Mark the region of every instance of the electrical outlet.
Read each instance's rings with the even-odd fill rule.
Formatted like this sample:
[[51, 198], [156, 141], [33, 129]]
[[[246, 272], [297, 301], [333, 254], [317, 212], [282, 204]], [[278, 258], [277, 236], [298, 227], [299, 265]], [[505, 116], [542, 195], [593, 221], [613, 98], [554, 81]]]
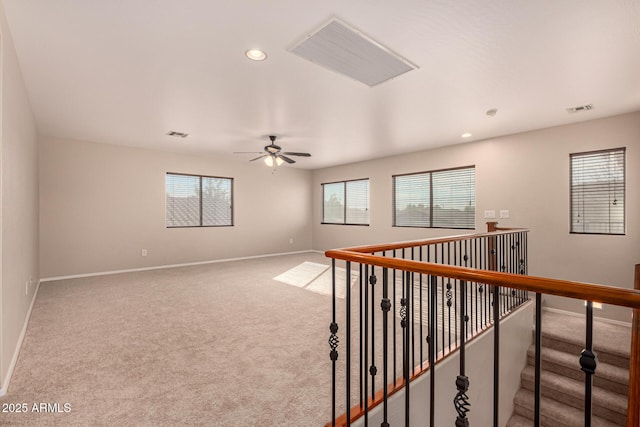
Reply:
[[142, 249], [141, 251], [141, 255], [142, 257], [146, 257], [148, 254], [148, 250], [146, 249]]
[[484, 218], [487, 219], [495, 219], [496, 217], [496, 211], [494, 210], [485, 210], [484, 213]]
[[289, 244], [293, 244], [294, 241], [293, 238], [290, 238], [289, 240]]

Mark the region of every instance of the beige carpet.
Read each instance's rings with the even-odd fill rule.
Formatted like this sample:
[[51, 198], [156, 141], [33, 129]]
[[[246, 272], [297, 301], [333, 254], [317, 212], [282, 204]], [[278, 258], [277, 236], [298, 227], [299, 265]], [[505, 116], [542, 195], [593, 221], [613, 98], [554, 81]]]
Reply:
[[0, 399], [0, 403], [58, 403], [71, 405], [69, 413], [0, 413], [0, 425], [122, 425], [155, 426], [162, 425], [259, 426], [319, 426], [330, 420], [330, 365], [328, 343], [332, 298], [278, 282], [272, 278], [306, 261], [330, 265], [322, 254], [307, 253], [296, 255], [50, 282], [41, 285], [19, 359], [7, 395]]

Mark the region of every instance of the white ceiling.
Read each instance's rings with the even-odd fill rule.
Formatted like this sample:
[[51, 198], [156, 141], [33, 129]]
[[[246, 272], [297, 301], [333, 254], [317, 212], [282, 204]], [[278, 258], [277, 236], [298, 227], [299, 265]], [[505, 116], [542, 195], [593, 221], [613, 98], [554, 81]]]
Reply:
[[[274, 133], [285, 150], [311, 152], [313, 157], [300, 159], [294, 166], [311, 169], [475, 140], [640, 110], [640, 0], [321, 0], [233, 0], [3, 0], [39, 131], [43, 135], [192, 153], [230, 154], [235, 151], [259, 151], [267, 142], [266, 135]], [[420, 67], [372, 88], [323, 68], [292, 54], [287, 50], [334, 15]], [[263, 62], [250, 62], [243, 53], [253, 47], [265, 50], [269, 58]], [[566, 107], [594, 103], [592, 111], [567, 115]], [[164, 135], [171, 130], [190, 133], [185, 140]], [[495, 118], [484, 114], [490, 107], [499, 109]], [[468, 131], [474, 136], [465, 140], [459, 136]], [[252, 155], [235, 155], [244, 162]]]

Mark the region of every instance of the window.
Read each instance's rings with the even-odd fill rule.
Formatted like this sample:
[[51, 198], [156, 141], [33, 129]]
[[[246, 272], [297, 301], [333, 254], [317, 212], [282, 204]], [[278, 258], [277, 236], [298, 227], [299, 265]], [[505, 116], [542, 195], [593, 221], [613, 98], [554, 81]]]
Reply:
[[233, 178], [226, 178], [168, 173], [166, 173], [166, 227], [194, 227], [233, 226], [232, 198]]
[[571, 220], [570, 233], [599, 234], [625, 234], [625, 147], [616, 149], [570, 154], [570, 161], [571, 180], [570, 187]]
[[329, 224], [362, 225], [369, 225], [369, 179], [361, 179], [359, 180], [345, 181], [322, 184], [323, 190], [323, 216], [322, 223]]
[[393, 202], [394, 216], [393, 225], [399, 227], [455, 228], [460, 229], [475, 229], [475, 166], [403, 175], [393, 176]]

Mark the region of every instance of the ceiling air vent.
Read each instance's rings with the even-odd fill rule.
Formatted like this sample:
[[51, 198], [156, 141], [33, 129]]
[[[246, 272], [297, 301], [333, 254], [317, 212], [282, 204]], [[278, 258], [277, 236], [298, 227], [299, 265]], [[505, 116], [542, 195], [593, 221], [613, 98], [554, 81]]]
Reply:
[[327, 23], [317, 30], [307, 35], [304, 39], [288, 50], [293, 53], [326, 68], [354, 79], [369, 86], [374, 86], [412, 70], [418, 67], [362, 33], [336, 18], [332, 18]]
[[189, 134], [181, 132], [175, 131], [170, 131], [166, 133], [166, 135], [174, 137], [185, 138], [188, 136], [189, 136]]
[[594, 108], [593, 104], [587, 104], [589, 105], [575, 106], [577, 107], [566, 108], [566, 111], [570, 114], [586, 111], [592, 110]]

